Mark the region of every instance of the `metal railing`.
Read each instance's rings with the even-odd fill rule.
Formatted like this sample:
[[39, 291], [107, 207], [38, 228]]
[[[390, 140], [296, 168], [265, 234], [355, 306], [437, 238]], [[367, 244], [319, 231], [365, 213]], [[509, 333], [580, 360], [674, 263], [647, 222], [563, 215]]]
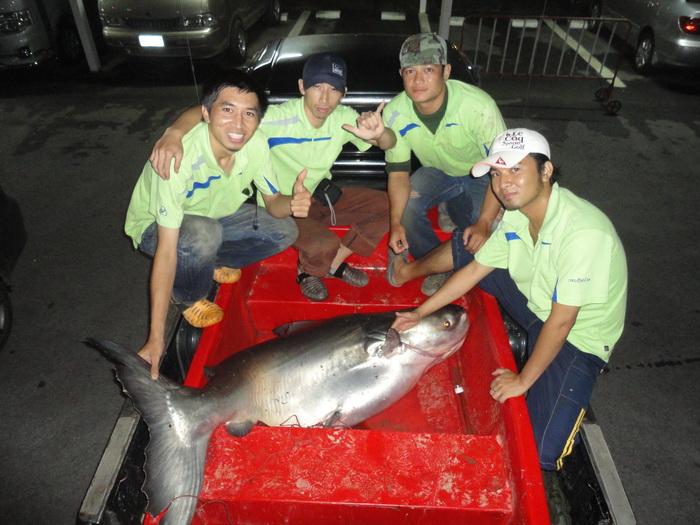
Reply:
[[[623, 49], [631, 32], [631, 23], [625, 19], [601, 18], [527, 17], [492, 15], [473, 15], [465, 18], [462, 28], [460, 47], [478, 69], [481, 76], [491, 75], [578, 79], [600, 79], [608, 84], [595, 92], [595, 96], [609, 114], [616, 114], [621, 107], [621, 102], [612, 98], [614, 89], [620, 86], [617, 76], [622, 55], [612, 47], [615, 36], [621, 36]], [[600, 31], [603, 26], [611, 30]]]

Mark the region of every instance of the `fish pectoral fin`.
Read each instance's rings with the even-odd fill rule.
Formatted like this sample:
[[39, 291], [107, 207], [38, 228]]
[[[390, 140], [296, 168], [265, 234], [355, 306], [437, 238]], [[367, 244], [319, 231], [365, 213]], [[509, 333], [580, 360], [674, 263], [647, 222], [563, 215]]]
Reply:
[[319, 322], [315, 320], [303, 320], [301, 321], [295, 321], [291, 322], [278, 326], [272, 330], [273, 334], [274, 334], [280, 337], [289, 335], [293, 333], [301, 331]]
[[227, 432], [231, 435], [235, 437], [243, 437], [247, 435], [251, 430], [256, 423], [252, 421], [244, 421], [242, 422], [230, 422], [225, 425]]
[[399, 332], [393, 328], [389, 328], [386, 335], [386, 339], [380, 350], [381, 355], [388, 357], [396, 353], [400, 352], [402, 348], [402, 344]]
[[319, 426], [323, 428], [330, 428], [347, 427], [342, 423], [343, 415], [342, 410], [339, 408], [332, 412], [319, 423]]

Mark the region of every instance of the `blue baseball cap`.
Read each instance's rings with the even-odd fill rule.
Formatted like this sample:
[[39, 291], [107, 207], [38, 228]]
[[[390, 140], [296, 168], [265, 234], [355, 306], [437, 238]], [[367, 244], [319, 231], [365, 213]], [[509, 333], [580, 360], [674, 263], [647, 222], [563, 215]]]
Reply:
[[347, 70], [345, 62], [341, 57], [328, 53], [321, 53], [310, 56], [304, 65], [302, 77], [304, 89], [307, 89], [312, 86], [318, 84], [325, 83], [329, 84], [341, 92], [345, 91], [347, 76]]

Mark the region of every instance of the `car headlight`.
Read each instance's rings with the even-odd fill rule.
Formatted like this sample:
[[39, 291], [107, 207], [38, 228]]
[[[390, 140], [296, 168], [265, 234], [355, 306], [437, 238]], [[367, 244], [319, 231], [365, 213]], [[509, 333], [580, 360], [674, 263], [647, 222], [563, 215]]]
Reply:
[[0, 14], [0, 33], [10, 34], [15, 33], [20, 33], [33, 24], [30, 12], [27, 10], [21, 10], [23, 11], [9, 12]]
[[195, 28], [212, 27], [218, 24], [215, 15], [208, 13], [204, 13], [183, 18], [184, 28]]

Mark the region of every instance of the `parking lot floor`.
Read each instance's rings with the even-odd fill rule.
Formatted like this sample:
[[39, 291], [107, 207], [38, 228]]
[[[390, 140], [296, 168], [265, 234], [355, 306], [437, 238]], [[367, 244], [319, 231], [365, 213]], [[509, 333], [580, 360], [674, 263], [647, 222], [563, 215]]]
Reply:
[[[156, 138], [181, 110], [195, 103], [197, 96], [185, 80], [169, 84], [147, 75], [129, 84], [91, 79], [75, 83], [44, 77], [45, 84], [5, 85], [0, 103], [2, 186], [22, 205], [29, 239], [12, 279], [16, 322], [8, 345], [0, 354], [0, 523], [72, 524], [124, 400], [114, 379], [110, 362], [80, 342], [86, 337], [102, 335], [137, 350], [147, 335], [149, 260], [135, 252], [122, 231], [125, 210], [135, 181]], [[634, 78], [620, 97], [624, 106], [617, 116], [606, 115], [592, 95], [597, 86], [572, 81], [484, 78], [483, 86], [498, 101], [508, 125], [536, 128], [551, 140], [554, 161], [564, 169], [561, 184], [596, 204], [612, 218], [626, 248], [630, 273], [628, 314], [622, 338], [596, 388], [593, 405], [639, 524], [694, 524], [700, 512], [700, 381], [700, 318], [698, 260], [697, 176], [693, 173], [700, 132], [698, 90], [680, 80], [671, 86], [659, 80], [635, 84]]]

